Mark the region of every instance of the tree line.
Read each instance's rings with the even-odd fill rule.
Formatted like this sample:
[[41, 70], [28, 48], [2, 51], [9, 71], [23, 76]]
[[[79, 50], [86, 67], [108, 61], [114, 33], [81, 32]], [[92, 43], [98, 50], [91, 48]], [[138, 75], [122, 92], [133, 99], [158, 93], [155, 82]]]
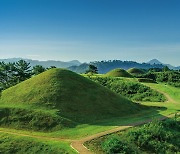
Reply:
[[19, 61], [11, 63], [12, 62], [7, 63], [3, 62], [0, 62], [0, 91], [1, 91], [19, 83], [27, 79], [28, 79], [34, 75], [37, 75], [47, 70], [48, 69], [55, 68], [55, 66], [51, 66], [50, 68], [44, 68], [43, 66], [39, 65], [32, 67], [29, 65], [31, 64], [23, 60], [19, 60]]

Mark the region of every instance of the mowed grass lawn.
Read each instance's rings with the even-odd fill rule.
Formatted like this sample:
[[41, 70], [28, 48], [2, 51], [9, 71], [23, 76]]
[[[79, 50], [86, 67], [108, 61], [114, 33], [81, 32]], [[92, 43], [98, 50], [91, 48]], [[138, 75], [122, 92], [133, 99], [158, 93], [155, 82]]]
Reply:
[[[146, 85], [167, 93], [170, 97], [176, 101], [178, 103], [166, 102], [151, 102], [141, 103], [147, 106], [153, 106], [157, 107], [149, 110], [146, 110], [135, 115], [128, 116], [124, 117], [114, 118], [103, 120], [100, 121], [95, 123], [89, 124], [82, 124], [78, 125], [74, 128], [63, 129], [63, 130], [52, 132], [46, 133], [42, 132], [38, 132], [32, 131], [31, 134], [34, 135], [46, 136], [63, 138], [70, 139], [77, 139], [95, 134], [104, 131], [114, 128], [114, 127], [127, 125], [131, 123], [137, 122], [151, 118], [154, 118], [162, 116], [166, 116], [170, 114], [178, 112], [180, 109], [180, 99], [179, 92], [180, 94], [180, 89], [167, 85], [163, 84], [158, 84], [148, 83]], [[4, 130], [9, 131], [22, 133], [27, 134], [29, 134], [29, 131], [16, 130], [14, 129], [1, 128], [0, 130]]]

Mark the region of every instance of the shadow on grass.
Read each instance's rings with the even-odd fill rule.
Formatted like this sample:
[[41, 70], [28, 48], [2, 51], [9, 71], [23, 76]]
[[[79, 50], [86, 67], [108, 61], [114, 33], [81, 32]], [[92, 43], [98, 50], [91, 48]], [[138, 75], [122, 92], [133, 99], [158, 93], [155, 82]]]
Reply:
[[126, 116], [118, 116], [107, 118], [109, 117], [98, 119], [100, 120], [95, 120], [91, 119], [90, 121], [86, 121], [74, 122], [75, 120], [70, 121], [69, 118], [58, 119], [63, 116], [61, 116], [55, 117], [57, 116], [52, 116], [52, 118], [50, 114], [39, 113], [37, 112], [30, 112], [30, 110], [28, 110], [28, 112], [25, 111], [27, 110], [10, 110], [6, 108], [3, 111], [1, 107], [0, 110], [0, 125], [4, 127], [8, 127], [12, 128], [29, 130], [45, 132], [49, 132], [58, 131], [62, 129], [71, 128], [75, 128], [79, 125], [88, 124], [86, 125], [101, 126], [129, 126], [142, 124], [146, 122], [150, 121], [154, 118], [168, 118], [166, 117], [161, 115], [159, 111], [164, 111], [168, 109], [165, 107], [150, 107], [145, 106], [144, 110], [140, 110], [140, 111], [134, 114], [131, 114], [131, 113], [127, 111]]

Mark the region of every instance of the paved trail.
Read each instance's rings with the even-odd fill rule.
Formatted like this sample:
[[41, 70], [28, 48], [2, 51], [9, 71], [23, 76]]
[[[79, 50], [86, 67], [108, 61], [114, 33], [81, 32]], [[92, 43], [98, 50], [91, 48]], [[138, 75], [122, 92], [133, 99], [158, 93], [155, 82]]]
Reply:
[[[96, 138], [111, 134], [119, 131], [124, 130], [128, 128], [144, 124], [153, 121], [150, 119], [148, 120], [144, 120], [140, 122], [132, 123], [129, 124], [125, 126], [117, 126], [117, 127], [110, 130], [109, 130], [95, 134], [91, 136], [86, 137], [79, 140], [74, 140], [58, 138], [49, 137], [33, 135], [29, 135], [25, 134], [12, 132], [3, 130], [0, 130], [0, 132], [7, 133], [9, 134], [22, 136], [27, 137], [31, 137], [41, 139], [57, 141], [66, 141], [71, 142], [71, 147], [79, 153], [82, 154], [91, 154], [92, 152], [87, 149], [84, 145], [85, 142], [92, 140]], [[178, 103], [170, 97], [167, 93], [160, 91], [156, 89], [159, 92], [163, 94], [164, 94], [167, 99], [167, 101], [174, 103]], [[175, 116], [172, 114], [165, 117], [166, 116], [163, 116], [156, 119], [160, 120], [165, 120], [167, 118]]]

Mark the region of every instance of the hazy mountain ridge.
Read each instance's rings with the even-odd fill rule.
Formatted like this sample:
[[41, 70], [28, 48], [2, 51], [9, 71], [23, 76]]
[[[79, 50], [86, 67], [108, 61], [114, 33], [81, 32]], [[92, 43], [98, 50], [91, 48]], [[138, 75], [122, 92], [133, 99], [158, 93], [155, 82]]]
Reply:
[[161, 64], [165, 66], [167, 66], [171, 69], [178, 70], [180, 69], [180, 66], [178, 66], [176, 67], [169, 64], [167, 64], [163, 63], [156, 59], [154, 59], [150, 60], [149, 62], [146, 62], [152, 65], [155, 64]]
[[85, 73], [89, 66], [89, 64], [93, 64], [94, 65], [98, 68], [98, 72], [103, 74], [108, 72], [113, 69], [120, 68], [127, 70], [131, 68], [149, 69], [152, 68], [164, 68], [162, 67], [167, 66], [171, 69], [178, 70], [180, 69], [180, 66], [176, 67], [173, 66], [169, 64], [164, 64], [158, 60], [157, 59], [153, 59], [146, 63], [140, 63], [133, 61], [126, 61], [116, 60], [100, 61], [96, 61], [88, 63], [81, 63], [77, 60], [68, 61], [68, 62], [59, 61], [51, 60], [43, 61], [27, 59], [19, 58], [10, 58], [8, 59], [0, 59], [0, 61], [9, 62], [15, 62], [21, 59], [25, 60], [30, 63], [32, 67], [36, 65], [41, 65], [44, 67], [56, 66], [58, 68], [67, 68], [72, 71], [78, 73]]
[[[128, 61], [114, 60], [111, 60], [107, 61], [100, 61], [90, 62], [92, 63], [89, 63], [94, 65], [98, 68], [98, 72], [102, 74], [104, 74], [108, 72], [113, 69], [120, 68], [127, 70], [131, 68], [149, 69], [152, 68], [162, 68], [166, 65], [160, 64], [154, 64], [144, 63], [140, 63], [132, 61]], [[83, 73], [88, 69], [88, 65], [90, 64], [84, 63], [78, 66], [72, 66], [68, 68], [69, 70], [79, 73]]]
[[62, 68], [66, 68], [72, 66], [77, 66], [81, 64], [78, 60], [74, 60], [66, 62], [62, 61], [49, 60], [45, 61], [34, 60], [30, 59], [18, 58], [10, 58], [6, 59], [0, 59], [0, 61], [3, 61], [7, 63], [10, 62], [16, 62], [22, 59], [28, 62], [29, 62], [32, 67], [36, 65], [42, 65], [44, 67], [57, 66], [55, 67]]

